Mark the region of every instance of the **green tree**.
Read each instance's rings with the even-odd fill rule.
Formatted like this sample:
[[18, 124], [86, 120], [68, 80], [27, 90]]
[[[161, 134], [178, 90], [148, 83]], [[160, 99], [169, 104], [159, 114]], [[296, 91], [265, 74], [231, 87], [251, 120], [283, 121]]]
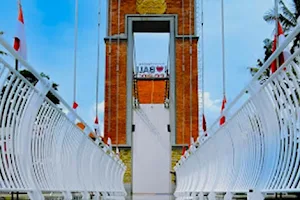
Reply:
[[[19, 73], [26, 79], [31, 83], [34, 85], [36, 85], [38, 81], [38, 79], [29, 71], [25, 69], [24, 70], [20, 70]], [[52, 102], [57, 105], [58, 104], [60, 103], [59, 99], [51, 92], [49, 91], [46, 96]], [[54, 90], [58, 90], [58, 86], [60, 86], [56, 83], [54, 83], [53, 82], [52, 87]], [[5, 84], [0, 94], [0, 98], [4, 93], [6, 89], [7, 86]], [[43, 73], [39, 74], [43, 77], [47, 78], [49, 81], [50, 77], [49, 76]], [[9, 76], [7, 79], [8, 82], [12, 76]]]
[[[30, 82], [34, 85], [38, 82], [38, 80], [30, 71], [26, 70], [23, 70], [19, 71], [21, 75], [22, 75]], [[51, 92], [48, 92], [46, 96], [47, 96], [49, 100], [53, 102], [53, 103], [57, 105], [58, 104], [60, 103], [59, 99]], [[50, 77], [42, 72], [40, 75], [41, 75], [41, 77], [45, 78], [49, 80], [50, 80]], [[58, 86], [60, 86], [56, 83], [54, 83], [53, 82], [52, 87], [54, 90], [58, 90]]]
[[[279, 3], [279, 21], [280, 21], [282, 25], [284, 30], [287, 32], [291, 31], [293, 27], [297, 26], [297, 20], [300, 15], [300, 0], [291, 0], [289, 5], [288, 7], [284, 0], [280, 0]], [[275, 8], [271, 9], [265, 14], [264, 19], [267, 22], [272, 23], [276, 23]], [[293, 42], [293, 45], [291, 50], [292, 54], [294, 52], [296, 48], [300, 46], [300, 34], [298, 34]]]
[[[255, 67], [249, 67], [251, 75], [254, 76], [260, 69], [263, 65], [269, 58], [272, 54], [272, 51], [273, 41], [267, 38], [263, 41], [264, 45], [263, 47], [265, 50], [265, 54], [263, 60], [259, 59], [258, 58], [257, 63]], [[268, 68], [259, 79], [261, 79], [269, 77], [270, 73], [270, 69]]]

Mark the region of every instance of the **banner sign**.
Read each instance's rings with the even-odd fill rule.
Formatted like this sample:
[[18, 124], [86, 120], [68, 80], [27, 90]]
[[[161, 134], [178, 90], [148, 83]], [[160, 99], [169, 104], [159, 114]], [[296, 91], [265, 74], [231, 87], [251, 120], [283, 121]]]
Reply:
[[138, 78], [163, 78], [167, 77], [167, 71], [166, 73], [167, 67], [167, 65], [163, 63], [139, 63], [136, 67], [136, 73]]

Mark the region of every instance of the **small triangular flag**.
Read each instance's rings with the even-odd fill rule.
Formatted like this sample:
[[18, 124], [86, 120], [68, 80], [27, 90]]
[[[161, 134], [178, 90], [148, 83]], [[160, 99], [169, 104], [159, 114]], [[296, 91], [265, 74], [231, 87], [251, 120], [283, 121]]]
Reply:
[[73, 102], [73, 107], [72, 105], [73, 109], [77, 109], [78, 105], [76, 102]]
[[99, 123], [97, 115], [94, 122], [94, 123], [98, 125]]

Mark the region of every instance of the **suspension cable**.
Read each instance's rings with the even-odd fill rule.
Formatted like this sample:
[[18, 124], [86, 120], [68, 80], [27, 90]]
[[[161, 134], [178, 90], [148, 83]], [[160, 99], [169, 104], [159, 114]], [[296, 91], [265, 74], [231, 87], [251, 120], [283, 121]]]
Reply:
[[169, 92], [170, 88], [170, 54], [171, 50], [170, 52], [171, 47], [170, 42], [170, 34], [168, 40], [168, 55], [166, 68], [165, 70], [166, 76], [167, 80], [166, 78], [165, 96], [165, 102], [164, 102], [166, 107], [168, 108], [169, 107], [170, 99], [170, 94], [169, 96], [170, 90]]
[[76, 100], [76, 93], [77, 79], [76, 81], [77, 73], [77, 46], [78, 30], [78, 0], [75, 0], [75, 19], [74, 36], [74, 67], [73, 65], [74, 69], [73, 82], [74, 80], [73, 87], [73, 107], [75, 110], [77, 106], [74, 105], [77, 105]]
[[112, 59], [112, 0], [110, 0], [110, 8], [109, 12], [110, 14], [109, 19], [110, 23], [109, 32], [109, 61], [108, 72], [108, 87], [109, 85], [108, 92], [108, 137], [110, 137], [111, 131], [111, 99], [112, 95], [111, 94], [112, 86], [111, 81], [112, 77], [111, 73]]
[[225, 100], [226, 92], [226, 82], [225, 77], [226, 79], [225, 68], [225, 39], [224, 22], [224, 0], [221, 0], [221, 6], [222, 22], [222, 67], [223, 83], [223, 97]]
[[[201, 80], [202, 78], [202, 92], [201, 90], [202, 94], [202, 113], [204, 116], [205, 110], [205, 104], [204, 100], [205, 102], [204, 91], [204, 0], [201, 0], [201, 63], [202, 75]], [[201, 121], [203, 121], [202, 119]]]
[[193, 65], [192, 58], [193, 60], [192, 53], [193, 53], [192, 46], [193, 41], [192, 40], [192, 0], [189, 0], [189, 44], [190, 42], [189, 52], [190, 64], [189, 62], [190, 72], [190, 105], [190, 141], [192, 138], [192, 122], [193, 118], [192, 114], [193, 110], [192, 101], [193, 96], [192, 92], [193, 88], [192, 83], [192, 78], [193, 72], [192, 74]]
[[205, 125], [203, 124], [205, 119], [205, 109], [204, 84], [204, 0], [201, 0], [201, 2], [197, 1], [196, 7], [197, 31], [197, 36], [199, 36], [200, 40], [199, 39], [197, 48], [198, 60], [198, 91], [200, 92], [199, 97], [198, 108], [199, 112], [198, 125], [199, 129], [198, 134], [199, 137], [201, 134], [201, 129], [204, 132]]
[[121, 0], [118, 0], [118, 30], [117, 47], [117, 64], [116, 68], [117, 78], [116, 82], [117, 80], [116, 86], [117, 84], [116, 97], [116, 103], [117, 101], [116, 108], [116, 116], [117, 120], [116, 129], [116, 146], [118, 149], [118, 143], [119, 143], [118, 139], [119, 133], [119, 74], [120, 52], [120, 14]]
[[184, 151], [185, 133], [185, 111], [184, 107], [185, 105], [185, 94], [184, 96], [185, 90], [185, 57], [184, 53], [185, 47], [184, 42], [185, 44], [185, 31], [184, 27], [185, 23], [185, 14], [184, 7], [185, 9], [184, 0], [182, 0], [182, 86], [183, 84], [182, 91], [183, 108], [182, 125], [182, 139], [183, 151]]
[[154, 80], [155, 77], [150, 78], [153, 80], [151, 80], [152, 82], [151, 95], [151, 107], [153, 107], [154, 99], [154, 91], [155, 87]]
[[[133, 55], [134, 65], [135, 70], [136, 68], [138, 65], [137, 66], [137, 61], [136, 46], [135, 37], [134, 35], [133, 44], [133, 49], [134, 53]], [[138, 74], [138, 72], [135, 73]]]
[[133, 79], [134, 99], [134, 107], [137, 108], [138, 108], [138, 83], [137, 85], [138, 72], [137, 65], [138, 67], [136, 60], [136, 51], [135, 42], [135, 38], [134, 36], [133, 43], [133, 77], [134, 81]]
[[[96, 84], [96, 111], [95, 124], [98, 125], [98, 113], [99, 91], [99, 80], [100, 58], [100, 31], [101, 15], [101, 0], [99, 0], [98, 17], [98, 28], [97, 49], [97, 61]], [[101, 133], [97, 133], [99, 134]], [[99, 136], [101, 135], [97, 135]]]

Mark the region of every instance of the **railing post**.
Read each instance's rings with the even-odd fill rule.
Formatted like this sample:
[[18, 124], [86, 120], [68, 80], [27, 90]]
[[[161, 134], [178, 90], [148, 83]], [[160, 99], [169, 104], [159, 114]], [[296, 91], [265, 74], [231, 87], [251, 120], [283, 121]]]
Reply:
[[210, 192], [208, 196], [208, 200], [216, 200], [216, 193], [212, 192]]
[[72, 200], [73, 198], [72, 193], [70, 192], [63, 192], [62, 195], [63, 193], [64, 200]]
[[233, 198], [233, 193], [227, 192], [224, 197], [224, 200], [232, 200]]
[[82, 195], [82, 200], [89, 200], [90, 198], [90, 194], [86, 191], [81, 193]]
[[93, 200], [100, 200], [100, 196], [99, 192], [94, 192]]
[[202, 192], [201, 191], [198, 195], [199, 200], [204, 200], [204, 193]]
[[255, 192], [249, 192], [247, 195], [247, 200], [264, 200], [265, 198], [264, 194], [258, 191], [253, 191]]

